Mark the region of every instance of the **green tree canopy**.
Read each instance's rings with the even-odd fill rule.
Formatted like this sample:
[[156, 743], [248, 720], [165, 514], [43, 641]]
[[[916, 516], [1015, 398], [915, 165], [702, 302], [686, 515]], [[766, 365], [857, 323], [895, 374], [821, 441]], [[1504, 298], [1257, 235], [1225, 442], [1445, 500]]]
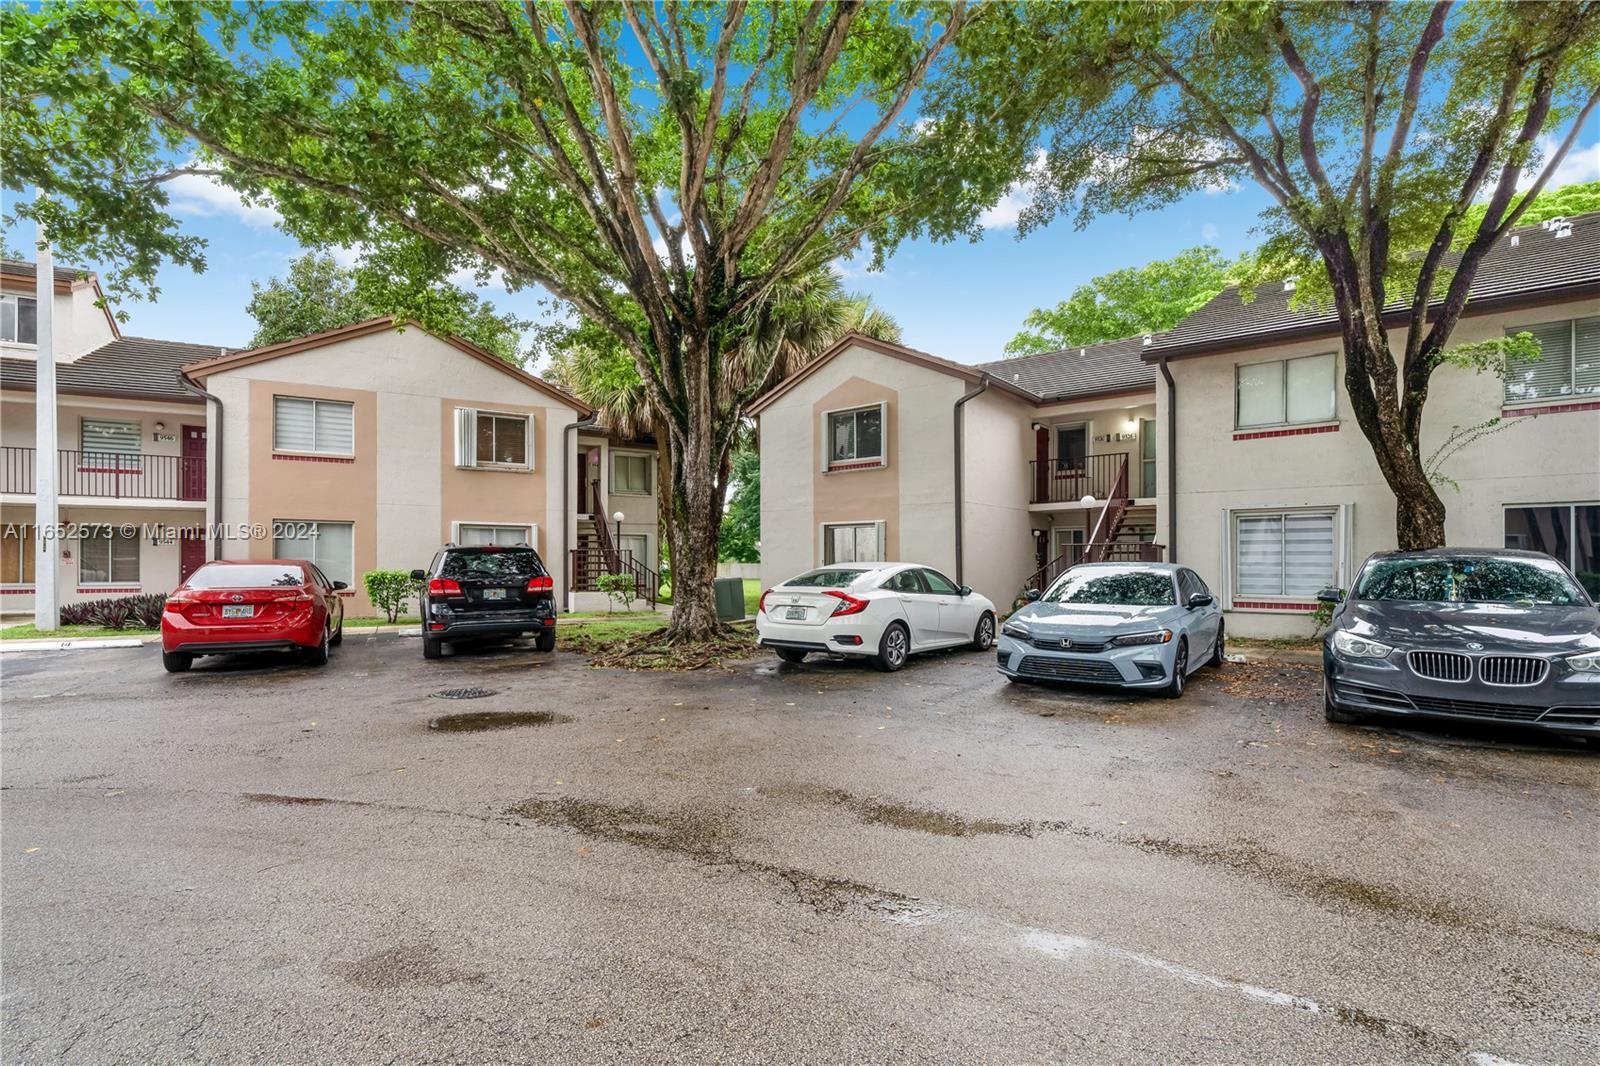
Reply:
[[522, 334], [532, 323], [496, 311], [492, 303], [447, 282], [420, 281], [369, 263], [346, 269], [326, 253], [308, 253], [291, 260], [287, 274], [262, 283], [252, 282], [252, 297], [246, 309], [258, 324], [250, 346], [259, 347], [383, 316], [414, 320], [433, 332], [467, 340], [514, 364], [523, 362]]
[[1188, 249], [1169, 259], [1108, 272], [1075, 289], [1066, 300], [1050, 308], [1035, 309], [1025, 318], [1023, 328], [1004, 348], [1007, 356], [1028, 355], [1085, 345], [1171, 327], [1219, 293], [1227, 282], [1230, 263], [1216, 248], [1208, 245]]

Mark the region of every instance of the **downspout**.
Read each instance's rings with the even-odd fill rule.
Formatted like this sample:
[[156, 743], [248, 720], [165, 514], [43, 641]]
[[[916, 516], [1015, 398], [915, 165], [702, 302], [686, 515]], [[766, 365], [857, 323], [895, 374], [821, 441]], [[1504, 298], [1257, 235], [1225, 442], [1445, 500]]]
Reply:
[[597, 413], [592, 412], [582, 420], [570, 423], [564, 427], [562, 447], [563, 457], [563, 493], [561, 509], [562, 559], [563, 586], [559, 600], [570, 614], [572, 609], [571, 596], [570, 552], [568, 512], [572, 502], [571, 490], [572, 452], [573, 430], [594, 427], [598, 422]]
[[[215, 417], [215, 461], [212, 473], [212, 498], [214, 502], [213, 515], [215, 528], [207, 532], [219, 534], [210, 538], [212, 542], [212, 559], [222, 560], [223, 525], [222, 516], [224, 477], [223, 464], [224, 444], [223, 425], [224, 411], [222, 399], [202, 388], [186, 375], [179, 373], [179, 381], [181, 386], [203, 398], [210, 405]], [[208, 442], [213, 436], [208, 418]]]
[[964, 538], [963, 529], [964, 507], [964, 426], [963, 409], [966, 404], [986, 391], [990, 382], [988, 374], [980, 374], [978, 386], [957, 399], [953, 407], [954, 439], [954, 559], [955, 579], [958, 586], [964, 585]]
[[1169, 370], [1167, 357], [1163, 356], [1158, 361], [1160, 372], [1167, 386], [1167, 422], [1165, 436], [1167, 457], [1166, 472], [1168, 507], [1168, 562], [1177, 562], [1176, 457], [1175, 437], [1176, 421], [1176, 401], [1175, 382]]

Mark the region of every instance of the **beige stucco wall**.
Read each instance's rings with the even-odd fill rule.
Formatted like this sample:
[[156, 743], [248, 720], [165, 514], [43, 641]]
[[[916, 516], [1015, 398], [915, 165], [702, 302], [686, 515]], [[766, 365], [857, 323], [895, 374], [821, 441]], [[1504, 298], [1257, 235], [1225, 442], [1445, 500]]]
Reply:
[[[231, 524], [287, 518], [355, 521], [356, 584], [365, 570], [422, 568], [448, 536], [452, 523], [489, 521], [538, 526], [539, 548], [559, 586], [565, 584], [565, 537], [551, 523], [560, 514], [562, 429], [578, 417], [574, 408], [416, 328], [373, 333], [213, 374], [204, 384], [225, 403], [225, 486], [220, 521]], [[356, 405], [356, 454], [351, 464], [274, 459], [271, 447], [272, 395], [322, 396], [351, 399]], [[534, 466], [532, 473], [456, 469], [453, 464], [453, 407], [532, 413]], [[246, 558], [271, 554], [271, 542], [232, 540], [224, 546], [225, 557]], [[363, 592], [347, 605], [353, 615], [372, 613]]]
[[[90, 282], [74, 282], [69, 292], [56, 291], [52, 305], [53, 348], [57, 362], [72, 360], [116, 338], [104, 309], [95, 306], [96, 297], [94, 287]], [[36, 298], [36, 291], [31, 278], [26, 284], [7, 280], [0, 283], [0, 293]], [[36, 346], [0, 343], [0, 356], [7, 358], [36, 358]]]
[[1029, 504], [1031, 488], [1030, 469], [1034, 408], [1008, 395], [991, 389], [964, 405], [963, 566], [960, 580], [991, 599], [1005, 613], [1027, 575], [1036, 569]]
[[[1171, 362], [1178, 393], [1177, 558], [1198, 570], [1219, 592], [1229, 589], [1230, 543], [1224, 515], [1241, 509], [1340, 505], [1344, 510], [1346, 535], [1338, 550], [1339, 584], [1346, 585], [1367, 554], [1395, 547], [1395, 502], [1354, 419], [1341, 384], [1336, 405], [1337, 431], [1234, 441], [1234, 377], [1236, 365], [1337, 350], [1337, 340], [1324, 339]], [[1447, 510], [1447, 539], [1452, 545], [1501, 547], [1505, 506], [1600, 501], [1600, 411], [1590, 409], [1507, 419], [1507, 428], [1471, 445], [1444, 465], [1443, 473], [1460, 485], [1438, 487]], [[1431, 456], [1455, 426], [1472, 426], [1502, 414], [1502, 385], [1498, 378], [1446, 366], [1435, 373], [1424, 418], [1422, 451]], [[1455, 331], [1454, 344], [1502, 336], [1508, 328], [1600, 313], [1600, 302], [1586, 301], [1466, 317]], [[1305, 636], [1313, 627], [1303, 611], [1230, 611], [1229, 632], [1243, 636]], [[1159, 426], [1164, 427], [1169, 399], [1163, 387], [1158, 394]], [[1158, 484], [1165, 496], [1166, 448], [1160, 448]], [[1170, 514], [1162, 513], [1159, 539], [1171, 537]], [[1391, 345], [1402, 349], [1405, 335], [1395, 332]]]
[[[825, 557], [822, 529], [824, 525], [884, 521], [884, 553], [888, 560], [900, 559], [900, 478], [901, 454], [898, 444], [897, 424], [901, 415], [898, 392], [889, 386], [853, 376], [812, 402], [812, 423], [815, 428], [811, 450], [812, 461], [811, 484], [816, 565], [821, 565]], [[875, 469], [827, 470], [826, 418], [832, 412], [872, 406], [884, 405], [883, 450], [888, 465]]]

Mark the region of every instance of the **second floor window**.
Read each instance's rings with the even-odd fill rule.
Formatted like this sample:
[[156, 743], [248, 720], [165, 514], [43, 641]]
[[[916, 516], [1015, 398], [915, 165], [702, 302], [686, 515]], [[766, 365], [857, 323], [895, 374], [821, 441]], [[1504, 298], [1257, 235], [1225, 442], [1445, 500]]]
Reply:
[[613, 466], [611, 488], [612, 492], [634, 494], [649, 494], [651, 490], [651, 462], [649, 456], [618, 453], [613, 453]]
[[80, 421], [80, 466], [88, 468], [108, 468], [122, 470], [138, 470], [140, 460], [142, 427], [140, 422], [94, 419], [85, 419]]
[[1507, 362], [1504, 398], [1509, 403], [1566, 398], [1571, 396], [1600, 394], [1600, 316], [1511, 327], [1507, 334], [1530, 332], [1540, 343], [1540, 357], [1534, 360], [1511, 359]]
[[884, 459], [883, 434], [884, 409], [880, 404], [850, 410], [833, 412], [828, 415], [828, 455], [830, 464], [880, 461]]
[[1236, 428], [1243, 429], [1308, 424], [1332, 421], [1335, 414], [1335, 355], [1330, 353], [1291, 359], [1236, 366]]
[[6, 295], [0, 297], [0, 342], [33, 345], [37, 343], [36, 316], [37, 301], [33, 298]]
[[476, 421], [476, 457], [478, 464], [527, 465], [528, 420], [526, 416], [516, 415], [502, 415], [479, 412]]
[[349, 456], [353, 454], [353, 404], [348, 402], [294, 397], [276, 396], [274, 401], [273, 450]]

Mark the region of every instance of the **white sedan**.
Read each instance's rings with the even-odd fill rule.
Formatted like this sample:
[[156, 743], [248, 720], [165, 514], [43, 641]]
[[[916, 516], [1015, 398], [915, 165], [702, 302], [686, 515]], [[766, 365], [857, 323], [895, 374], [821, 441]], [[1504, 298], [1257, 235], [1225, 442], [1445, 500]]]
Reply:
[[839, 564], [809, 571], [763, 592], [755, 621], [760, 644], [774, 649], [785, 662], [799, 663], [810, 653], [866, 657], [880, 670], [900, 670], [910, 653], [964, 645], [984, 651], [994, 644], [996, 625], [994, 603], [968, 587], [957, 585], [935, 569], [904, 563]]

